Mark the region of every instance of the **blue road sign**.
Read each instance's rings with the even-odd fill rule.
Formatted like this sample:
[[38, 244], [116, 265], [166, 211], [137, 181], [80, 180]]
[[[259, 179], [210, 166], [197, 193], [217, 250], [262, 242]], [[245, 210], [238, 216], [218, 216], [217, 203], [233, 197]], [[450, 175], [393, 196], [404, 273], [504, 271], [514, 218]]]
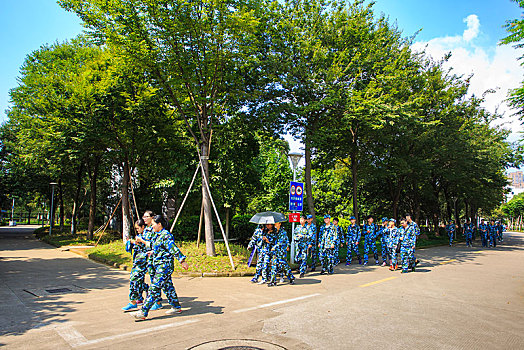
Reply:
[[290, 183], [289, 206], [289, 210], [292, 211], [302, 211], [303, 209], [303, 192], [304, 184], [300, 182], [295, 182], [291, 181]]

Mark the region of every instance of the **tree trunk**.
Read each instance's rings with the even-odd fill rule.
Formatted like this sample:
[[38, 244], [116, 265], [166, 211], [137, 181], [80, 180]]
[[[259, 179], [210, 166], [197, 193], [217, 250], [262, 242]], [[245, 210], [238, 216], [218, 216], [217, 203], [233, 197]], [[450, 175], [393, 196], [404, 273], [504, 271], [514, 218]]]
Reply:
[[130, 237], [132, 226], [130, 216], [129, 188], [130, 176], [130, 171], [128, 158], [126, 154], [123, 166], [123, 173], [121, 190], [122, 198], [122, 238], [125, 243]]
[[84, 168], [84, 164], [85, 163], [81, 162], [77, 172], [76, 185], [76, 189], [74, 197], [72, 214], [71, 223], [71, 234], [74, 235], [77, 233], [77, 224], [79, 205], [80, 196], [82, 184], [82, 177]]
[[357, 224], [361, 223], [360, 222], [359, 217], [359, 212], [357, 196], [358, 175], [358, 171], [357, 158], [356, 150], [355, 149], [351, 151], [350, 157], [352, 177], [352, 194], [353, 212], [353, 216], [355, 216]]
[[401, 191], [403, 186], [404, 180], [404, 176], [401, 176], [397, 184], [397, 188], [395, 190], [392, 207], [393, 217], [394, 218], [398, 221], [398, 208], [400, 199]]
[[31, 207], [28, 207], [28, 213], [27, 224], [29, 225], [31, 224], [30, 219], [31, 221]]
[[460, 231], [461, 227], [460, 216], [458, 208], [458, 199], [457, 197], [454, 201], [454, 210], [455, 220], [455, 224], [458, 225], [458, 228]]
[[60, 232], [63, 232], [64, 228], [65, 218], [65, 212], [63, 196], [63, 187], [62, 180], [61, 177], [58, 181], [59, 197], [59, 203], [60, 209], [59, 214], [60, 228]]
[[99, 164], [99, 160], [94, 160], [94, 161], [89, 172], [90, 190], [90, 198], [89, 219], [88, 226], [87, 239], [93, 239], [93, 233], [95, 228], [96, 210], [96, 205], [97, 197], [96, 199], [97, 191], [97, 180]]
[[209, 173], [209, 150], [208, 143], [204, 140], [201, 151], [202, 150], [201, 154], [202, 158], [202, 198], [204, 210], [204, 225], [205, 229], [206, 249], [206, 254], [209, 256], [216, 256], [214, 241], [214, 234], [212, 220], [212, 206], [211, 199], [207, 190], [205, 182], [204, 174], [208, 181], [209, 186], [211, 186], [210, 182]]

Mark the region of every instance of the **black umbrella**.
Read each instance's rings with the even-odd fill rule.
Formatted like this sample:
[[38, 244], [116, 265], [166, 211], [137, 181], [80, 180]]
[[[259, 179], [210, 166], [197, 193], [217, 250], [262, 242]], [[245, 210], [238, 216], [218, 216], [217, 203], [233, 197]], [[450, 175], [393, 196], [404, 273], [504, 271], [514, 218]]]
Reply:
[[263, 212], [255, 214], [250, 220], [251, 223], [260, 224], [273, 224], [278, 222], [282, 222], [286, 221], [286, 217], [282, 214], [277, 212], [267, 211], [269, 212]]

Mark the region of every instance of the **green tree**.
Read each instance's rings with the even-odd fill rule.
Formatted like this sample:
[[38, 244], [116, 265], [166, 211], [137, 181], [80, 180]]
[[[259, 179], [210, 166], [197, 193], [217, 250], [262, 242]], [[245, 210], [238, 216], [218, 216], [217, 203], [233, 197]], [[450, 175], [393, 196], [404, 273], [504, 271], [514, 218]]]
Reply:
[[[209, 179], [209, 144], [213, 128], [218, 123], [224, 122], [227, 108], [235, 105], [235, 101], [244, 93], [243, 87], [247, 61], [257, 40], [256, 36], [258, 23], [255, 13], [261, 11], [259, 3], [255, 1], [201, 1], [197, 2], [146, 0], [104, 2], [93, 0], [60, 0], [60, 4], [65, 8], [78, 14], [94, 36], [116, 48], [129, 64], [135, 64], [147, 70], [149, 81], [160, 89], [177, 116], [183, 120], [199, 149], [205, 174]], [[211, 202], [205, 186], [201, 186], [204, 210], [207, 254], [215, 256]]]

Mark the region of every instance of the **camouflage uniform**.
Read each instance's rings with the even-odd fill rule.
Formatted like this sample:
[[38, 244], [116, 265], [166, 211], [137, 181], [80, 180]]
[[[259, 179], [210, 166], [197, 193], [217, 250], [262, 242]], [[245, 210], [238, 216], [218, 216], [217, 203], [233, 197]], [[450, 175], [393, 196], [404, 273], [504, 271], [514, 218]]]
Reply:
[[482, 247], [487, 247], [488, 245], [489, 230], [489, 226], [487, 224], [483, 223], [482, 222], [479, 226], [479, 229], [482, 241]]
[[396, 267], [398, 263], [397, 260], [397, 254], [396, 249], [398, 245], [399, 239], [399, 231], [397, 227], [392, 227], [394, 228], [389, 228], [387, 229], [388, 241], [388, 246], [390, 258], [390, 264], [392, 267]]
[[[413, 248], [415, 245], [416, 239], [416, 235], [413, 226], [410, 225], [405, 228], [401, 227], [400, 230], [401, 246], [401, 250], [402, 272], [407, 272], [413, 259], [412, 258]], [[412, 266], [413, 270], [415, 268]]]
[[354, 225], [349, 225], [347, 229], [345, 241], [347, 246], [347, 250], [346, 265], [352, 264], [351, 263], [353, 252], [355, 252], [360, 264], [361, 262], [361, 258], [359, 250], [358, 242], [360, 241], [361, 236], [360, 227], [356, 224]]
[[173, 308], [177, 309], [181, 308], [175, 289], [172, 282], [172, 275], [174, 268], [174, 257], [181, 263], [184, 262], [186, 258], [174, 242], [174, 238], [169, 231], [162, 229], [160, 232], [156, 233], [155, 238], [150, 244], [151, 249], [153, 250], [152, 259], [154, 270], [154, 274], [148, 296], [142, 308], [143, 315], [147, 317], [150, 308], [152, 307], [156, 300], [160, 299], [160, 292], [164, 291], [169, 303]]
[[287, 252], [289, 245], [289, 239], [285, 230], [282, 227], [277, 234], [277, 238], [272, 248], [271, 272], [270, 279], [270, 283], [275, 283], [277, 273], [287, 276], [292, 284], [295, 278], [287, 261]]
[[337, 237], [337, 231], [336, 227], [332, 224], [327, 224], [329, 225], [322, 226], [319, 244], [319, 249], [321, 253], [322, 273], [334, 274], [334, 247], [336, 243]]
[[344, 243], [344, 232], [341, 226], [339, 225], [335, 225], [336, 233], [336, 241], [334, 251], [334, 265], [338, 265], [340, 262], [339, 249], [340, 251], [340, 245]]
[[453, 241], [455, 233], [455, 226], [453, 223], [446, 226], [446, 230], [449, 237], [449, 245], [452, 246]]
[[[145, 281], [145, 276], [148, 270], [148, 257], [147, 253], [149, 249], [143, 244], [132, 244], [131, 241], [126, 241], [126, 250], [133, 253], [133, 266], [131, 270], [130, 277], [129, 299], [132, 301], [137, 300], [143, 300], [143, 293], [147, 294], [149, 287]], [[137, 237], [144, 238], [144, 235], [137, 235]]]
[[316, 225], [313, 223], [309, 224], [305, 224], [308, 230], [308, 235], [310, 238], [310, 245], [312, 246], [309, 253], [312, 261], [311, 266], [312, 271], [316, 268], [318, 252], [318, 247], [316, 246], [317, 230]]
[[496, 225], [494, 223], [493, 225], [489, 225], [489, 246], [492, 247], [496, 247], [497, 243], [498, 229]]
[[252, 280], [252, 282], [256, 282], [261, 275], [262, 271], [263, 260], [263, 256], [264, 256], [261, 251], [262, 241], [262, 230], [259, 226], [257, 228], [252, 236], [248, 245], [248, 250], [255, 249], [256, 249], [257, 256], [256, 271], [254, 276]]
[[[274, 227], [270, 232], [265, 229], [262, 230], [261, 236], [260, 256], [261, 254], [261, 265], [260, 267], [262, 279], [263, 282], [267, 282], [270, 275], [271, 261], [274, 253], [272, 250], [277, 238], [277, 233]], [[264, 241], [262, 237], [266, 237], [270, 243]]]
[[378, 252], [376, 246], [377, 225], [374, 223], [368, 224], [363, 225], [362, 231], [364, 235], [364, 265], [368, 264], [368, 253], [371, 248], [374, 255], [374, 258], [377, 265], [379, 264], [378, 257]]
[[307, 251], [310, 239], [306, 225], [302, 226], [303, 225], [298, 225], [295, 229], [294, 233], [295, 251], [295, 262], [300, 264], [299, 271], [300, 275], [305, 274], [307, 269]]
[[466, 242], [466, 244], [468, 247], [472, 246], [472, 242], [474, 226], [473, 223], [466, 223], [464, 226], [464, 234]]

